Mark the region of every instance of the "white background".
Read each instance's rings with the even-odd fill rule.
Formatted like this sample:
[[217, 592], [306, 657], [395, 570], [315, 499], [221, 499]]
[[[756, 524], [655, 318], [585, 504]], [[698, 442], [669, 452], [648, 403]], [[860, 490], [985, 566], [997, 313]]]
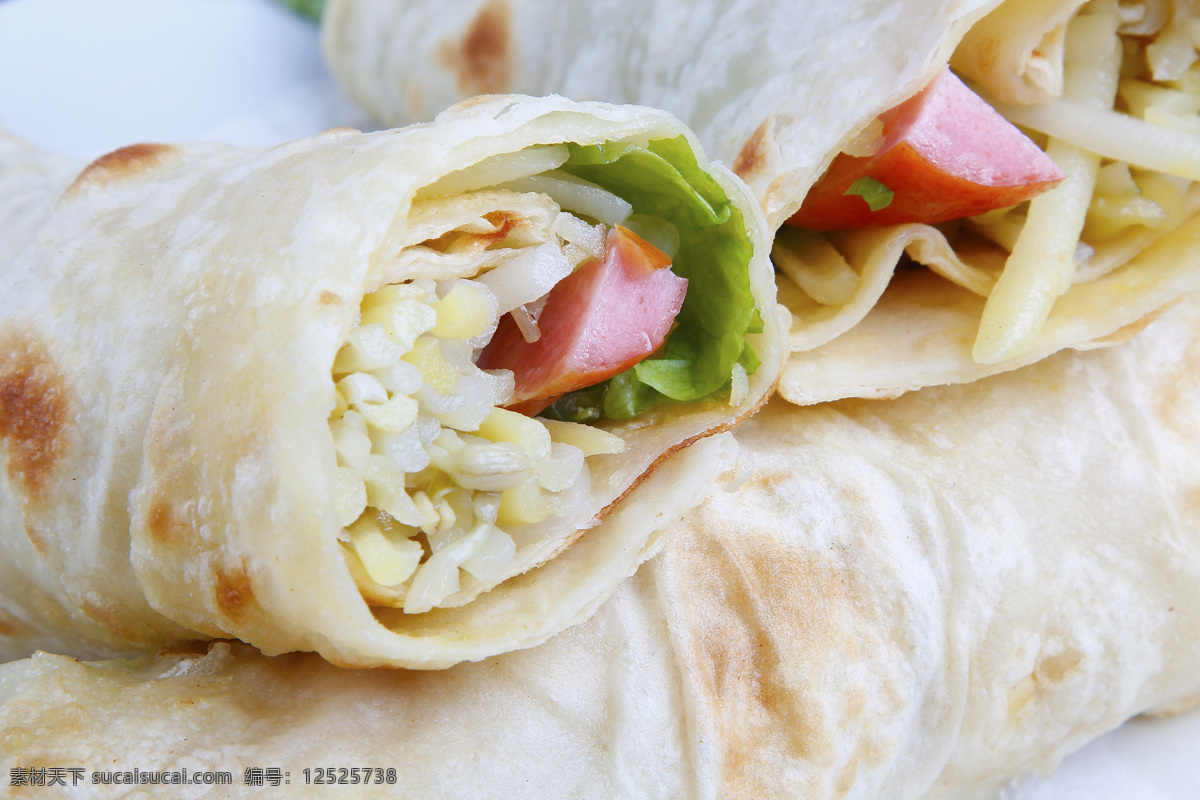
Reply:
[[[118, 147], [137, 142], [216, 139], [246, 145], [270, 145], [342, 125], [368, 129], [374, 124], [338, 91], [321, 61], [315, 25], [265, 0], [0, 0], [0, 125], [46, 148], [90, 160]], [[1052, 778], [1027, 780], [1006, 793], [1007, 800], [1178, 800], [1200, 797], [1200, 711], [1169, 720], [1133, 720], [1067, 759]]]

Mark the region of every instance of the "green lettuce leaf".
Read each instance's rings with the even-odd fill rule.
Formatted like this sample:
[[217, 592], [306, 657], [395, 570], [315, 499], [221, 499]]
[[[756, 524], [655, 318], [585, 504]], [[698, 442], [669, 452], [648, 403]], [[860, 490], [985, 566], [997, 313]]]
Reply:
[[571, 157], [560, 169], [594, 183], [627, 200], [636, 213], [661, 217], [673, 223], [679, 231], [680, 245], [671, 269], [689, 280], [688, 292], [673, 330], [659, 353], [609, 381], [603, 405], [605, 415], [615, 419], [637, 416], [657, 404], [672, 401], [692, 402], [728, 389], [733, 365], [739, 362], [750, 372], [759, 362], [746, 340], [747, 334], [762, 327], [751, 291], [748, 267], [754, 252], [741, 216], [718, 183], [699, 166], [685, 136], [655, 141], [644, 147], [628, 143], [591, 146], [570, 145]]
[[636, 416], [666, 399], [652, 387], [638, 380], [632, 369], [609, 380], [603, 398], [603, 414], [612, 419], [626, 419]]
[[323, 12], [326, 0], [276, 0], [282, 5], [292, 10], [297, 13], [314, 20], [319, 20]]
[[604, 414], [605, 399], [608, 387], [605, 383], [599, 385], [572, 392], [563, 396], [541, 412], [541, 416], [566, 422], [587, 423], [599, 420]]
[[857, 178], [843, 194], [847, 196], [861, 196], [867, 203], [871, 211], [879, 211], [890, 205], [894, 198], [894, 193], [892, 189], [879, 180], [869, 176]]

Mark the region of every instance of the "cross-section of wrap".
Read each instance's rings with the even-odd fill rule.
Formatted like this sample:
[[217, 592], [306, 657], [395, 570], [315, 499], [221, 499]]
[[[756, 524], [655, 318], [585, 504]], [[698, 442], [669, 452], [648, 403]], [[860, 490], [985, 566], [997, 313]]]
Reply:
[[[736, 445], [726, 436], [682, 452], [653, 490], [641, 485], [656, 465], [700, 438], [731, 428], [760, 405], [777, 378], [783, 340], [760, 214], [735, 177], [705, 161], [693, 137], [672, 116], [647, 109], [507, 96], [465, 104], [428, 125], [364, 135], [346, 129], [264, 151], [212, 145], [137, 145], [106, 156], [81, 172], [45, 171], [43, 202], [27, 205], [28, 226], [9, 237], [0, 332], [3, 479], [0, 644], [9, 656], [37, 647], [100, 652], [203, 636], [242, 638], [269, 652], [315, 650], [340, 665], [437, 667], [536, 644], [586, 616], [661, 543], [663, 531], [715, 481], [736, 471]], [[4, 176], [22, 175], [36, 154], [9, 141]]]
[[752, 187], [777, 235], [774, 251], [781, 301], [793, 312], [789, 358], [779, 393], [801, 405], [849, 396], [893, 396], [922, 386], [966, 382], [1036, 361], [1064, 348], [1091, 348], [1127, 338], [1158, 312], [1200, 285], [1195, 253], [1200, 211], [1200, 124], [1193, 11], [1182, 3], [1065, 0], [1053, 3], [937, 0], [775, 3], [755, 2], [545, 4], [531, 0], [465, 0], [444, 4], [374, 0], [329, 0], [323, 22], [326, 52], [334, 71], [355, 98], [384, 120], [421, 119], [459, 96], [504, 89], [653, 105], [670, 110], [694, 128], [711, 155], [728, 163]]

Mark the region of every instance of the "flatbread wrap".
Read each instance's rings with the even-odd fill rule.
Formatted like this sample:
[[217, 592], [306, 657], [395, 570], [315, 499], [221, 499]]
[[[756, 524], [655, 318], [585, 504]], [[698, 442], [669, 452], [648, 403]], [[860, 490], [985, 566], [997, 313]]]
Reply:
[[[891, 401], [845, 401], [802, 409], [776, 399], [734, 434], [756, 461], [754, 475], [734, 493], [717, 491], [689, 515], [663, 551], [621, 587], [595, 616], [539, 647], [440, 672], [346, 671], [305, 653], [266, 658], [246, 646], [218, 642], [209, 650], [94, 665], [46, 654], [0, 667], [0, 767], [76, 767], [84, 773], [168, 770], [231, 772], [231, 785], [208, 790], [212, 797], [327, 795], [511, 798], [536, 785], [539, 797], [997, 798], [1013, 776], [1051, 769], [1066, 754], [1135, 713], [1180, 711], [1200, 700], [1200, 548], [1196, 515], [1200, 308], [1190, 300], [1126, 345], [1096, 352], [1060, 354], [1036, 365], [968, 385], [925, 390]], [[379, 768], [366, 786], [316, 785], [317, 775], [365, 767]], [[290, 772], [290, 786], [244, 783], [247, 767]], [[93, 796], [121, 796], [126, 787], [88, 787]]]
[[646, 109], [512, 96], [466, 103], [427, 125], [370, 134], [344, 129], [267, 150], [207, 144], [130, 146], [80, 169], [9, 138], [0, 145], [0, 203], [24, 224], [3, 236], [4, 293], [0, 297], [0, 598], [0, 653], [11, 659], [39, 648], [80, 655], [116, 653], [202, 637], [238, 637], [270, 653], [310, 649], [342, 665], [435, 668], [536, 644], [585, 617], [658, 546], [672, 521], [719, 479], [737, 472], [736, 445], [727, 435], [683, 454], [656, 488], [642, 485], [654, 468], [691, 443], [734, 426], [762, 403], [777, 378], [783, 341], [760, 212], [734, 176], [705, 160], [693, 136], [669, 114]]
[[805, 405], [848, 396], [887, 397], [927, 385], [969, 381], [1038, 360], [1061, 349], [1103, 346], [1127, 338], [1198, 282], [1195, 256], [1200, 95], [1195, 88], [1194, 13], [1185, 5], [1150, 2], [874, 2], [780, 4], [757, 2], [555, 4], [528, 0], [465, 0], [451, 4], [365, 0], [329, 0], [323, 19], [324, 48], [332, 69], [352, 96], [381, 120], [421, 119], [460, 96], [489, 91], [557, 92], [580, 98], [643, 103], [670, 110], [693, 126], [713, 157], [727, 162], [752, 187], [777, 235], [774, 256], [782, 301], [792, 312], [791, 355], [779, 393]]

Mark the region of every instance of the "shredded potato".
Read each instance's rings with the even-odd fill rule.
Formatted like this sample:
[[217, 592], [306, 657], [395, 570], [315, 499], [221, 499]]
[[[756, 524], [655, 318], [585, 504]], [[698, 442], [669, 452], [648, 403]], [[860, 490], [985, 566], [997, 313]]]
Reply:
[[814, 300], [823, 305], [836, 306], [846, 304], [853, 298], [859, 287], [860, 276], [847, 262], [840, 252], [823, 236], [817, 233], [798, 229], [791, 229], [780, 232], [772, 252], [772, 259], [777, 269], [791, 280]]
[[[623, 451], [624, 440], [596, 428], [531, 418], [500, 408], [513, 396], [513, 373], [480, 371], [473, 361], [506, 312], [533, 307], [583, 259], [603, 254], [605, 230], [568, 213], [549, 195], [490, 190], [493, 183], [571, 184], [559, 197], [580, 191], [581, 203], [602, 218], [628, 216], [627, 203], [592, 185], [543, 174], [566, 160], [566, 147], [537, 147], [452, 174], [424, 193], [410, 216], [416, 231], [398, 245], [393, 258], [409, 274], [433, 274], [446, 257], [475, 254], [475, 272], [456, 278], [419, 277], [383, 285], [362, 299], [358, 324], [350, 330], [333, 366], [336, 406], [328, 421], [337, 459], [333, 501], [344, 529], [341, 539], [347, 563], [366, 601], [417, 613], [470, 600], [469, 595], [506, 576], [522, 547], [548, 536], [591, 485], [586, 458]], [[490, 216], [494, 203], [505, 203], [505, 227]], [[431, 227], [437, 217], [447, 219], [446, 228]], [[432, 190], [461, 192], [445, 198]]]
[[[1028, 217], [1010, 256], [985, 305], [974, 352], [976, 362], [993, 363], [1018, 355], [1033, 344], [1057, 298], [1071, 286], [1076, 268], [1076, 251], [1094, 192], [1100, 164], [1100, 155], [1052, 136], [1045, 150], [1068, 176], [1058, 187], [1030, 201]], [[1117, 36], [1119, 20], [1115, 14], [1102, 12], [1078, 15], [1068, 26], [1064, 74], [1064, 97], [1085, 107], [1107, 109], [1113, 107], [1124, 49]]]
[[1007, 207], [993, 210], [968, 219], [966, 223], [967, 227], [992, 242], [1011, 252], [1014, 247], [1026, 220], [1026, 207]]
[[1193, 180], [1200, 180], [1200, 138], [1193, 134], [1145, 122], [1115, 111], [1092, 108], [1066, 99], [1040, 106], [1023, 107], [997, 104], [998, 110], [1015, 122], [1043, 132], [1096, 154], [1136, 166], [1177, 175]]
[[[1083, 4], [1070, 0], [1039, 5], [1031, 1], [1025, 5], [1005, 4], [968, 34], [952, 63], [1003, 116], [1026, 129], [1068, 176], [1058, 187], [1019, 206], [995, 210], [944, 228], [957, 249], [992, 248], [1001, 270], [993, 286], [983, 287], [988, 297], [973, 351], [977, 362], [994, 363], [1019, 355], [1034, 344], [1058, 297], [1072, 285], [1096, 279], [1115, 270], [1200, 211], [1200, 192], [1193, 185], [1200, 177], [1200, 23], [1192, 4], [1152, 0], [1126, 3], [1098, 0]], [[803, 271], [785, 255], [775, 258], [777, 268], [817, 301], [830, 290], [814, 280], [831, 258], [809, 246]], [[1073, 14], [1060, 43], [1054, 26]], [[1032, 73], [1000, 66], [1025, 63]], [[1035, 44], [1039, 35], [1053, 47], [1039, 49]], [[932, 266], [916, 253], [910, 253], [920, 263]]]

